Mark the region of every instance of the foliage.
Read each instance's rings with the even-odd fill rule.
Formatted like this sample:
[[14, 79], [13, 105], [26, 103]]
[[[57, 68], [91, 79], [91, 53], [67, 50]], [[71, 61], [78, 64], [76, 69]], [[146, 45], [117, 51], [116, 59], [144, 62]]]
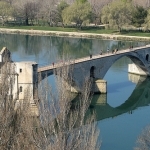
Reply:
[[62, 16], [63, 16], [63, 20], [65, 24], [71, 24], [72, 22], [75, 23], [78, 28], [81, 28], [82, 25], [88, 23], [89, 23], [91, 12], [91, 7], [89, 3], [88, 2], [82, 3], [78, 3], [76, 2], [64, 10]]
[[2, 20], [2, 25], [4, 25], [8, 18], [12, 15], [13, 11], [13, 9], [10, 4], [6, 3], [8, 2], [0, 1], [0, 16]]
[[101, 23], [101, 19], [100, 14], [101, 16], [101, 10], [103, 7], [105, 5], [109, 2], [105, 1], [93, 0], [95, 1], [90, 1], [90, 4], [92, 8], [92, 11], [91, 22], [95, 24], [95, 25], [99, 25]]
[[121, 29], [123, 25], [127, 25], [131, 23], [131, 20], [132, 16], [131, 18], [132, 10], [133, 10], [132, 5], [131, 3], [127, 1], [128, 2], [124, 1], [126, 2], [118, 0], [117, 0], [115, 1], [114, 1], [108, 5], [103, 7], [102, 11], [102, 15], [101, 17], [102, 23], [107, 24], [108, 24], [110, 28], [115, 28], [119, 29], [120, 32], [121, 30]]
[[68, 67], [62, 61], [62, 65], [59, 69], [55, 70], [58, 73], [55, 76], [57, 88], [54, 92], [51, 86], [47, 80], [41, 81], [39, 85], [39, 95], [40, 101], [36, 101], [36, 103], [30, 103], [30, 92], [29, 88], [24, 90], [26, 91], [24, 100], [12, 99], [12, 92], [14, 88], [15, 80], [15, 65], [9, 62], [1, 65], [1, 72], [2, 70], [0, 85], [0, 149], [13, 150], [71, 150], [75, 149], [82, 150], [84, 149], [89, 150], [99, 150], [100, 146], [100, 142], [98, 140], [99, 132], [97, 129], [94, 115], [94, 111], [88, 118], [85, 117], [91, 101], [90, 92], [91, 87], [91, 83], [87, 77], [83, 86], [81, 94], [80, 94], [77, 102], [73, 102], [74, 96], [68, 91], [71, 87], [72, 81], [71, 73], [73, 69], [68, 60]]
[[76, 0], [77, 3], [83, 3], [87, 2], [87, 0]]
[[145, 21], [146, 16], [147, 18], [147, 10], [145, 9], [141, 6], [137, 6], [134, 10], [132, 15], [133, 19], [132, 17], [132, 23], [137, 27], [141, 27], [141, 26]]
[[[138, 26], [142, 25], [145, 17], [145, 11], [139, 8], [142, 6], [137, 6], [137, 9], [133, 8], [132, 5], [136, 6], [137, 4], [142, 5], [142, 1], [127, 0], [100, 0], [102, 1], [96, 0], [42, 0], [44, 1], [36, 0], [25, 0], [27, 1], [21, 0], [4, 0], [0, 2], [0, 7], [1, 7], [0, 11], [2, 23], [6, 25], [6, 21], [8, 20], [9, 25], [40, 25], [44, 26], [47, 25], [52, 26], [56, 26], [60, 25], [64, 27], [64, 23], [68, 25], [76, 24], [77, 27], [81, 28], [81, 26], [86, 25], [90, 22], [96, 25], [103, 23], [107, 23], [106, 27], [113, 29], [117, 29], [121, 30], [123, 26], [127, 26], [131, 23], [134, 25]], [[148, 27], [148, 17], [145, 24], [145, 31]], [[149, 4], [148, 2], [143, 2], [144, 5]], [[132, 10], [137, 10], [133, 12], [133, 20], [132, 17]], [[140, 14], [140, 9], [143, 12]], [[5, 3], [5, 6], [2, 4]], [[102, 16], [101, 14], [102, 11]]]
[[62, 11], [69, 6], [65, 1], [61, 1], [58, 5], [57, 8], [58, 22], [61, 22], [64, 27], [62, 15]]
[[146, 17], [144, 26], [144, 30], [149, 31], [150, 29], [150, 9], [148, 9], [147, 13], [147, 17]]

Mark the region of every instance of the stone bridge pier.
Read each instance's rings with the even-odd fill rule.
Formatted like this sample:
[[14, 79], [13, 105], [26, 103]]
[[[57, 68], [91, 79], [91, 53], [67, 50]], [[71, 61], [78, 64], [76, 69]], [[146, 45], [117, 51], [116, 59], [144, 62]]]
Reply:
[[73, 69], [72, 70], [73, 79], [75, 83], [76, 87], [75, 85], [73, 89], [72, 87], [72, 91], [80, 91], [82, 88], [84, 84], [87, 80], [92, 79], [93, 83], [93, 91], [95, 92], [106, 93], [107, 91], [107, 82], [103, 80], [103, 79], [105, 75], [109, 69], [116, 61], [125, 56], [131, 59], [134, 64], [137, 68], [138, 70], [138, 74], [142, 74], [142, 76], [144, 71], [145, 75], [150, 75], [150, 47], [148, 46], [144, 46], [144, 47], [128, 49], [126, 50], [121, 50], [114, 54], [107, 54], [99, 56], [94, 56], [91, 58], [86, 59], [82, 61], [75, 61], [74, 65], [72, 65]]

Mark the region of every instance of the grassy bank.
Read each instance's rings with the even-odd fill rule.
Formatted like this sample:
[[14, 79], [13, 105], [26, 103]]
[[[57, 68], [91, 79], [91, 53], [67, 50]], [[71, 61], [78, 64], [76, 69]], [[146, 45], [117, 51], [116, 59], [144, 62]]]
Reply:
[[[101, 38], [119, 40], [127, 40], [134, 41], [132, 40], [141, 41], [150, 41], [150, 33], [146, 32], [138, 31], [140, 30], [125, 31], [119, 32], [115, 30], [104, 29], [100, 27], [85, 27], [81, 29], [83, 30], [78, 30], [77, 28], [71, 27], [64, 27], [66, 28], [61, 27], [57, 27], [41, 26], [8, 26], [2, 27], [0, 25], [0, 32], [6, 33], [25, 34], [29, 34], [53, 36], [72, 36], [88, 38]], [[9, 29], [13, 29], [14, 30], [9, 30]]]
[[150, 37], [150, 33], [149, 32], [145, 32], [140, 30], [131, 30], [127, 31], [123, 30], [124, 31], [120, 32], [116, 30], [105, 29], [100, 27], [85, 27], [81, 29], [83, 30], [76, 29], [78, 28], [70, 27], [64, 27], [66, 28], [61, 27], [57, 27], [43, 26], [0, 26], [0, 28], [16, 29], [32, 30], [36, 30], [51, 31], [55, 31], [70, 32], [75, 32], [88, 33], [103, 34], [113, 34], [122, 35], [133, 36], [137, 36]]
[[61, 27], [57, 27], [43, 26], [0, 26], [0, 28], [16, 29], [32, 30], [36, 30], [49, 31], [55, 31], [70, 32], [77, 32], [86, 33], [90, 33], [105, 34], [111, 34], [117, 31], [111, 30], [106, 30], [99, 27], [85, 27], [80, 30], [74, 27], [64, 27], [66, 28]]
[[123, 31], [120, 33], [121, 35], [134, 36], [148, 37], [150, 37], [150, 32], [146, 32], [139, 30], [132, 30], [128, 31]]

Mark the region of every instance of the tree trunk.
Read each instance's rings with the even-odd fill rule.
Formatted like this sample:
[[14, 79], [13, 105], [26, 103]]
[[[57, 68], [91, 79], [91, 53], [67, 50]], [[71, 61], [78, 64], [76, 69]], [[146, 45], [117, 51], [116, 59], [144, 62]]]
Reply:
[[29, 21], [28, 16], [25, 20], [25, 24], [28, 26], [29, 25]]

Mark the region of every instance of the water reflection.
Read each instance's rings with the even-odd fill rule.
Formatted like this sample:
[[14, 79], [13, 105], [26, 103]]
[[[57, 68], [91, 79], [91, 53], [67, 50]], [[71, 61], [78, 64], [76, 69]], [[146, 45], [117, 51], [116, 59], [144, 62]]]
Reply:
[[129, 81], [130, 81], [137, 84], [143, 82], [145, 80], [146, 80], [147, 77], [146, 76], [142, 76], [134, 74], [128, 73], [128, 77]]
[[[88, 56], [90, 54], [99, 54], [101, 49], [104, 53], [109, 48], [110, 50], [118, 48], [119, 50], [124, 49], [130, 47], [131, 44], [135, 47], [137, 46], [137, 42], [123, 41], [108, 40], [96, 39], [90, 39], [76, 38], [62, 37], [42, 36], [23, 35], [15, 34], [0, 34], [0, 46], [1, 48], [5, 46], [13, 53], [15, 53], [13, 60], [18, 62], [18, 59], [22, 61], [27, 60], [35, 61], [40, 65], [44, 64], [45, 63], [52, 63], [52, 62], [62, 58], [64, 55], [72, 59], [77, 58]], [[141, 46], [146, 44], [146, 42], [138, 42], [138, 46]], [[34, 56], [30, 58], [29, 56]]]
[[107, 95], [105, 94], [98, 95], [94, 95], [91, 106], [88, 113], [87, 113], [88, 115], [95, 111], [96, 114], [96, 119], [97, 121], [108, 118], [112, 117], [112, 118], [125, 113], [129, 113], [132, 114], [133, 110], [134, 110], [140, 107], [147, 106], [150, 104], [150, 79], [149, 77], [145, 78], [142, 76], [132, 75], [130, 73], [129, 77], [132, 81], [137, 83], [136, 87], [129, 98], [122, 104], [119, 106], [115, 107], [111, 107], [107, 102]]
[[[127, 124], [121, 123], [120, 118], [112, 119], [107, 122], [104, 122], [101, 128], [101, 133], [103, 137], [103, 141], [107, 143], [103, 145], [105, 145], [107, 150], [115, 146], [116, 148], [120, 143], [120, 147], [114, 149], [132, 149], [131, 143], [133, 143], [135, 135], [137, 136], [139, 130], [144, 126], [149, 118], [144, 114], [149, 112], [149, 109], [144, 109], [145, 111], [142, 115], [140, 110], [136, 112], [141, 113], [141, 117], [132, 111], [138, 108], [148, 105], [149, 105], [149, 86], [150, 82], [148, 78], [141, 83], [134, 77], [129, 76], [129, 78], [133, 83], [138, 83], [134, 91], [132, 91], [135, 85], [128, 81], [127, 74], [127, 65], [130, 61], [125, 57], [117, 61], [114, 64], [109, 70], [105, 77], [105, 78], [109, 83], [109, 88], [108, 90], [109, 94], [105, 95], [95, 95], [91, 105], [87, 114], [88, 115], [95, 111], [97, 116], [96, 120], [101, 120], [107, 118], [114, 117], [120, 115], [124, 113], [133, 113], [132, 117], [132, 121], [129, 121], [129, 117], [123, 118], [125, 122], [129, 122], [133, 125], [137, 124], [133, 128]], [[1, 48], [5, 46], [11, 51], [12, 55], [12, 59], [15, 61], [36, 61], [40, 65], [55, 62], [59, 58], [60, 60], [63, 54], [71, 58], [76, 58], [88, 56], [90, 53], [95, 54], [99, 54], [100, 50], [106, 51], [108, 47], [111, 50], [116, 48], [123, 49], [127, 48], [131, 45], [135, 46], [142, 46], [148, 44], [147, 42], [140, 42], [120, 41], [116, 41], [97, 39], [89, 39], [60, 37], [42, 36], [21, 35], [17, 34], [0, 34], [0, 46]], [[121, 104], [119, 106], [115, 107], [110, 106], [108, 102], [113, 100], [117, 105], [119, 100]], [[55, 85], [53, 75], [47, 79], [52, 84], [53, 88]], [[133, 134], [134, 131], [134, 135], [130, 133], [127, 138], [123, 133], [127, 134], [129, 127]], [[114, 124], [113, 133], [115, 134], [112, 134], [110, 125]], [[127, 95], [131, 95], [129, 99]], [[123, 103], [122, 100], [123, 96], [124, 98]], [[117, 122], [119, 119], [119, 123]], [[115, 133], [119, 133], [118, 135]]]

